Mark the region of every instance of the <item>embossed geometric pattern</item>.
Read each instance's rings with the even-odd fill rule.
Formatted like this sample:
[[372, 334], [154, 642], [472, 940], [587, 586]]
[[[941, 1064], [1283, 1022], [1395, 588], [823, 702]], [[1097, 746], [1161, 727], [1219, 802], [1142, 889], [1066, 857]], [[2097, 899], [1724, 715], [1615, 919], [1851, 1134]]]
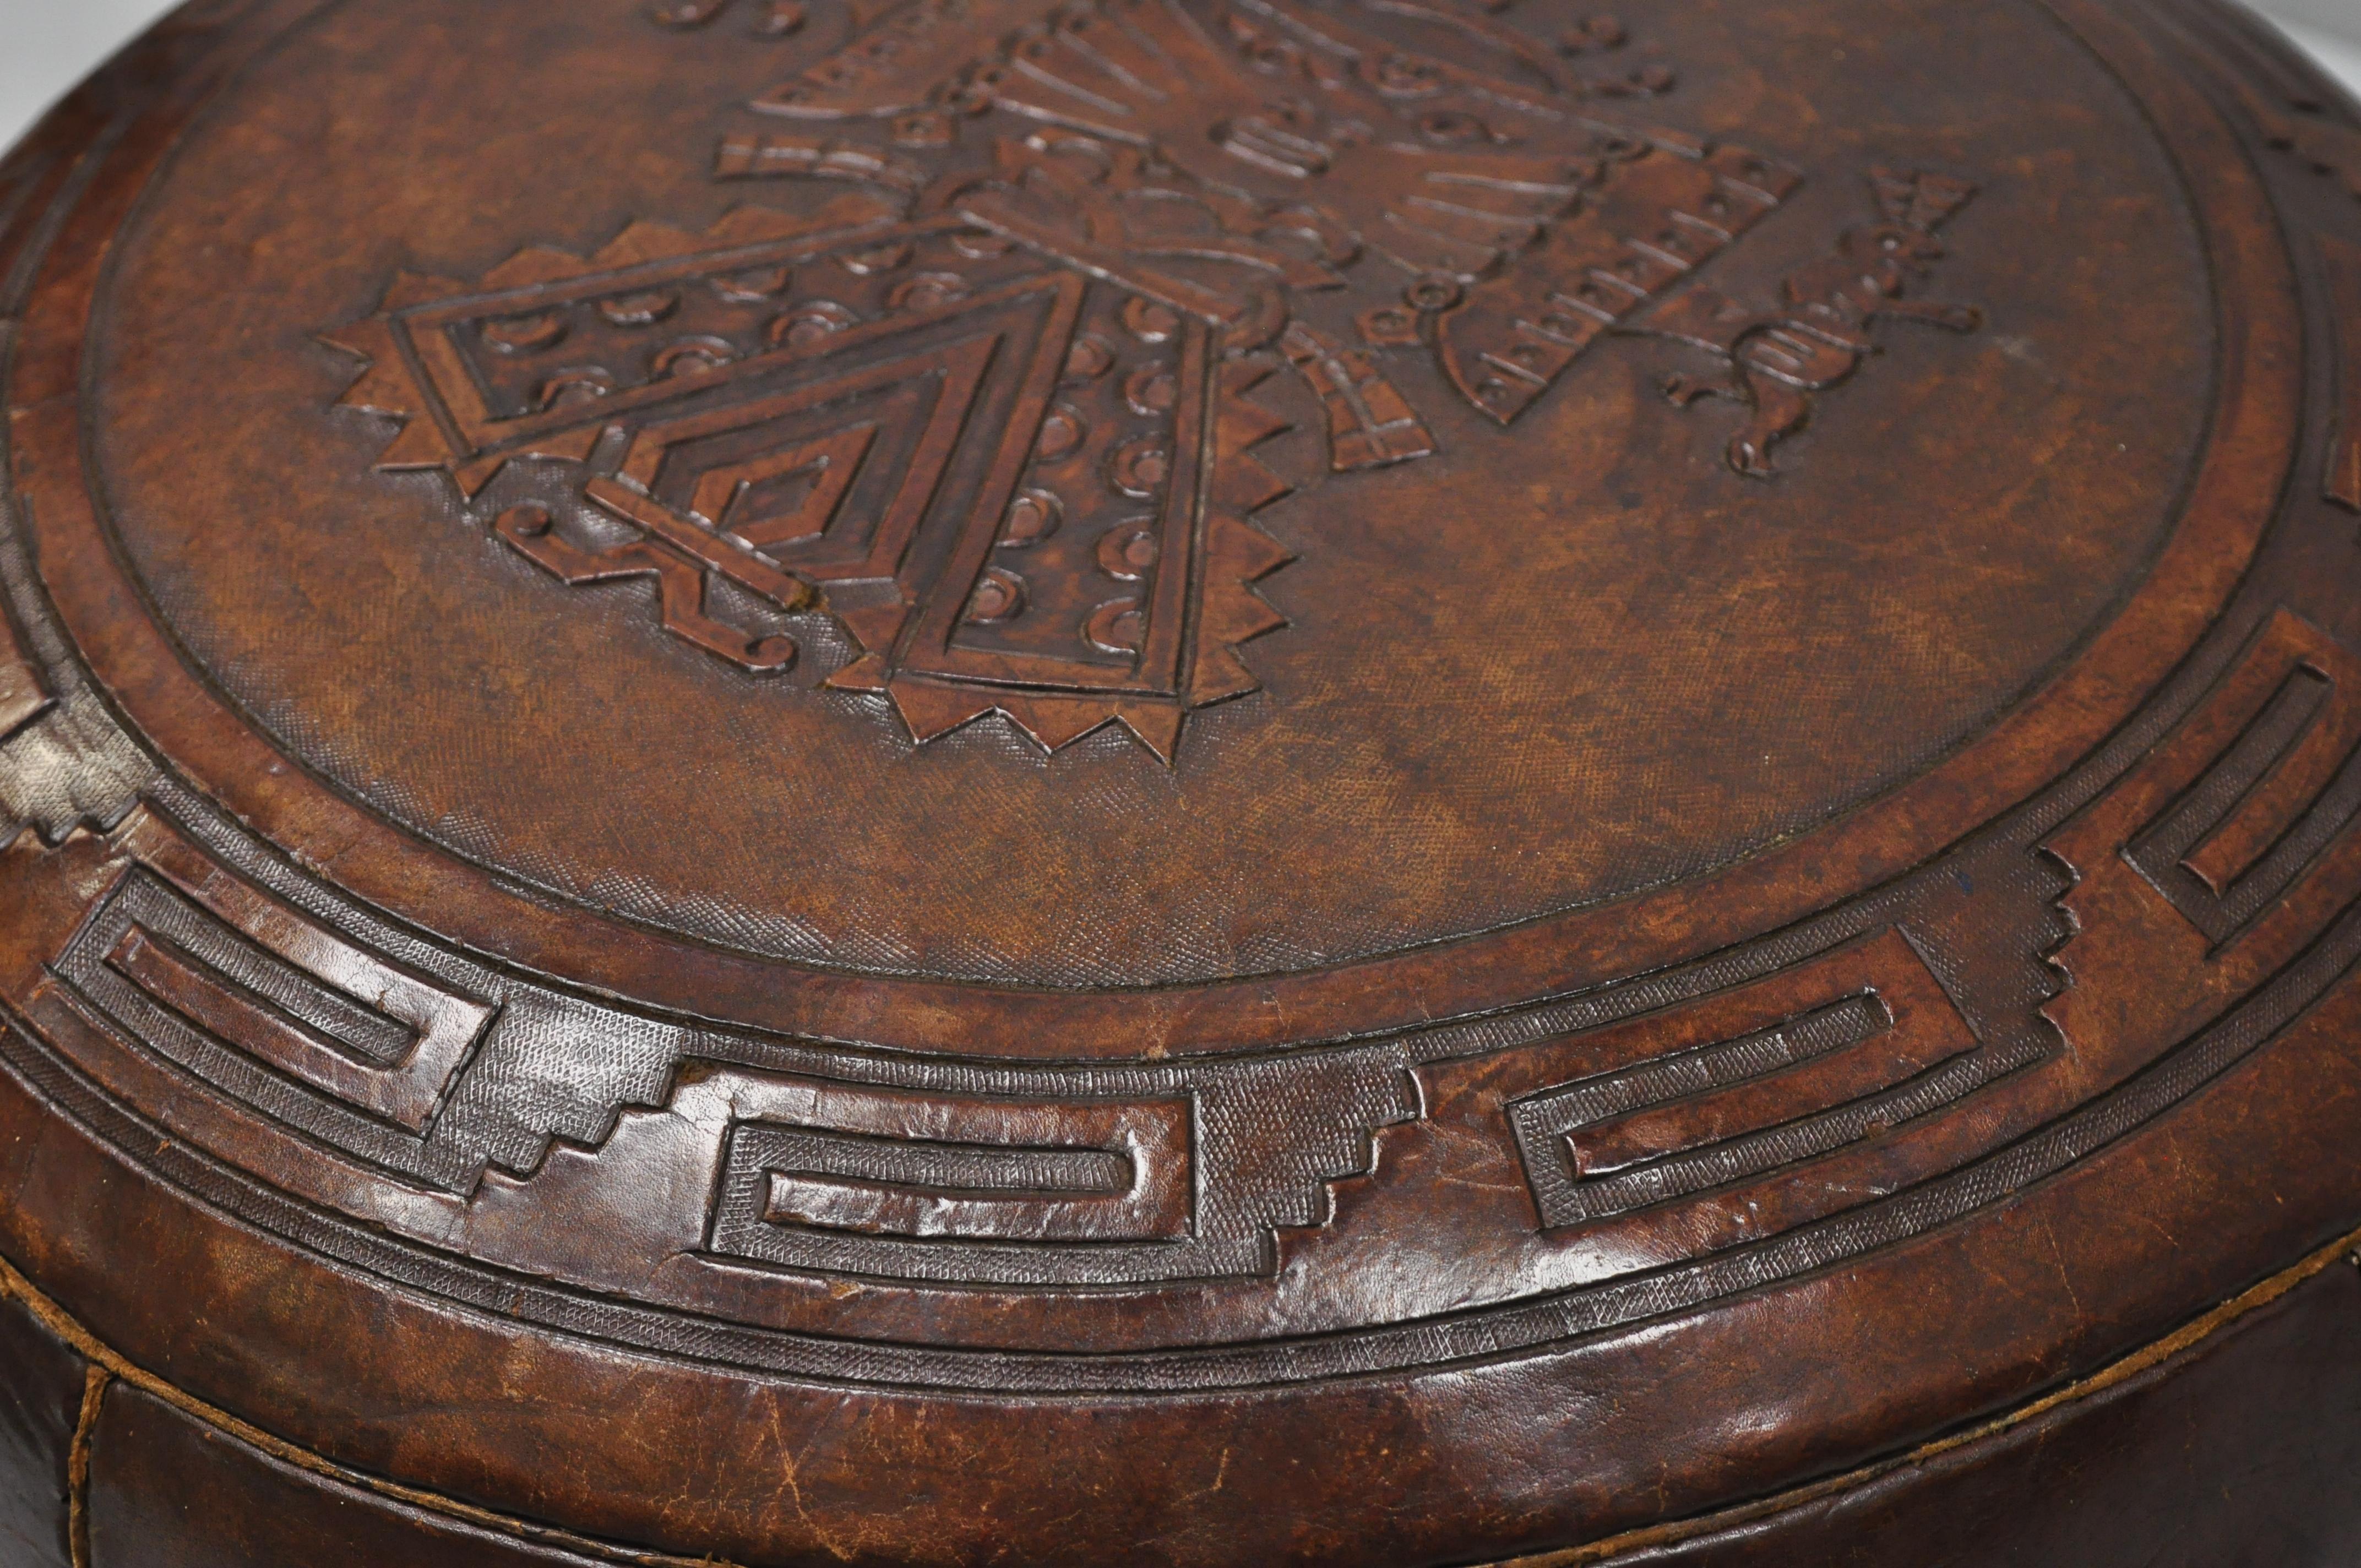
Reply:
[[0, 794], [16, 817], [0, 872], [0, 1288], [89, 1363], [68, 1463], [86, 1541], [166, 1539], [164, 1464], [120, 1496], [93, 1483], [94, 1444], [214, 1445], [253, 1495], [560, 1560], [1246, 1564], [1512, 1561], [1816, 1484], [2070, 1385], [2354, 1234], [2361, 759], [2347, 302], [2361, 217], [2334, 165], [2357, 117], [2207, 0], [1835, 0], [1603, 16], [1534, 0], [590, 0], [561, 16], [517, 0], [229, 0], [192, 10], [0, 173], [7, 299]]
[[[638, 224], [590, 258], [527, 249], [474, 285], [407, 275], [387, 293], [382, 313], [332, 337], [371, 363], [345, 402], [407, 418], [381, 467], [444, 466], [470, 495], [516, 457], [589, 464], [588, 499], [645, 530], [645, 540], [588, 552], [564, 540], [541, 507], [501, 520], [500, 535], [569, 585], [654, 576], [668, 630], [756, 674], [793, 665], [793, 636], [737, 628], [713, 614], [705, 577], [727, 578], [782, 614], [821, 601], [865, 652], [830, 685], [889, 696], [919, 742], [994, 712], [1051, 751], [1114, 720], [1169, 762], [1186, 711], [1255, 689], [1233, 647], [1283, 623], [1247, 587], [1288, 557], [1245, 519], [1286, 491], [1247, 452], [1286, 426], [1246, 396], [1277, 363], [1290, 366], [1321, 401], [1332, 469], [1345, 473], [1431, 456], [1435, 440], [1373, 353], [1430, 344], [1458, 393], [1498, 422], [1513, 421], [1609, 331], [1678, 286], [1792, 192], [1797, 176], [1747, 150], [1576, 109], [1589, 95], [1658, 91], [1656, 78], [1590, 79], [1510, 28], [1461, 22], [1484, 66], [1406, 51], [1339, 12], [1139, 0], [1071, 14], [1013, 0], [986, 9], [1020, 38], [1003, 58], [969, 56], [964, 16], [928, 2], [892, 9], [755, 107], [830, 130], [728, 139], [715, 167], [723, 179], [788, 176], [868, 187], [867, 197], [837, 196], [809, 225], [749, 207], [702, 236]], [[643, 493], [683, 418], [716, 442], [730, 416], [682, 416], [808, 360], [874, 372], [917, 326], [985, 319], [1024, 273], [1048, 264], [1069, 281], [1058, 310], [981, 351], [1026, 379], [1016, 402], [970, 406], [980, 366], [956, 370], [932, 430], [856, 565], [823, 544], [779, 556], [686, 504], [642, 511], [615, 488]], [[1007, 443], [975, 488], [942, 483], [960, 427], [973, 423]], [[1327, 338], [1295, 305], [1301, 291], [1341, 291], [1366, 345]], [[651, 419], [615, 476], [595, 472], [599, 437]], [[678, 28], [709, 24], [696, 8], [656, 18]], [[736, 463], [795, 455], [745, 446]], [[1289, 81], [1324, 96], [1272, 98]]]
[[1620, 1026], [1621, 1042], [1586, 1042], [1600, 1059], [1639, 1058], [1643, 1065], [1598, 1074], [1512, 1103], [1509, 1113], [1545, 1225], [1576, 1224], [1712, 1190], [1727, 1190], [1944, 1108], [1991, 1075], [1957, 1060], [1977, 1043], [1902, 936], [1891, 929], [1871, 941], [1686, 1012]]
[[124, 841], [142, 864], [123, 876], [56, 962], [57, 976], [132, 1037], [172, 1043], [172, 1055], [204, 1076], [232, 1069], [207, 1067], [225, 1046], [325, 1094], [415, 1133], [423, 1132], [490, 1020], [493, 1010], [405, 973], [229, 876], [159, 821], [143, 818]]
[[[577, 156], [635, 176], [598, 203], [559, 198], [451, 145], [332, 144], [354, 257], [271, 249], [269, 203], [244, 211], [237, 243], [286, 259], [296, 290], [278, 310], [241, 286], [234, 261], [144, 224], [121, 250], [138, 321], [111, 339], [157, 378], [97, 425], [124, 551], [204, 673], [320, 776], [427, 840], [561, 897], [725, 947], [855, 970], [1055, 986], [1179, 981], [1301, 969], [1465, 935], [1686, 877], [1890, 790], [1977, 729], [2112, 611], [2169, 517], [2156, 488], [2202, 425], [2203, 295], [2177, 269], [2176, 211], [2108, 206], [2097, 187], [2141, 181], [2145, 144], [2099, 147], [2125, 104], [2076, 130], [2035, 119], [1971, 148], [1894, 127], [1824, 151], [1789, 136], [1773, 159], [1802, 178], [1752, 225], [1607, 326], [1507, 425], [1459, 395], [1420, 323], [1462, 320], [1493, 282], [1543, 279], [1552, 252], [1519, 248], [1474, 282], [1411, 274], [1374, 249], [1332, 264], [1339, 286], [1286, 286], [1287, 320], [1257, 348], [1216, 345], [1215, 442], [1247, 442], [1250, 513], [1212, 511], [1180, 537], [1190, 451], [1166, 452], [1183, 344], [1123, 289], [1019, 243], [867, 243], [913, 225], [866, 180], [711, 178], [718, 147], [737, 135], [800, 135], [820, 123], [746, 105], [878, 18], [823, 7], [794, 37], [750, 45], [750, 14], [674, 33], [619, 12], [638, 74], [697, 104], [690, 123], [599, 121]], [[821, 578], [817, 543], [741, 550], [708, 526], [685, 479], [653, 506], [620, 473], [641, 430], [768, 386], [819, 385], [983, 309], [946, 281], [1082, 279], [1052, 459], [1036, 456], [973, 577], [950, 546], [984, 525], [959, 513], [994, 445], [972, 430], [896, 578]], [[1994, 330], [1961, 335], [1880, 321], [1876, 352], [1783, 448], [1784, 478], [1744, 503], [1712, 463], [1743, 414], [1664, 406], [1662, 378], [1713, 364], [1642, 329], [1701, 289], [1763, 305], [1880, 213], [1869, 175], [1881, 167], [1985, 182], [1949, 223], [1928, 292], [1998, 312]], [[1648, 155], [1613, 160], [1554, 227], [1637, 226], [1653, 180], [1718, 179], [1730, 148], [1770, 140], [1714, 87], [1751, 45], [1642, 18], [1620, 45], [1565, 42], [1524, 18], [1587, 95], [1543, 106], [1650, 132]], [[216, 385], [248, 450], [224, 500], [256, 526], [200, 541], [175, 533], [168, 383]], [[517, 442], [606, 440], [590, 456], [511, 457], [487, 475], [370, 471], [390, 443], [454, 443], [470, 395], [504, 419], [561, 391], [570, 402]], [[2072, 243], [2029, 254], [2012, 241], [2042, 190], [1988, 184], [2013, 139], [2077, 146]], [[2086, 312], [2101, 281], [2168, 326], [2164, 356], [2094, 348], [2037, 366], [2014, 350]], [[445, 277], [406, 321], [497, 305], [362, 367], [315, 348], [312, 333], [361, 336], [402, 271]], [[486, 777], [546, 719], [592, 754], [676, 758], [708, 784], [684, 797], [652, 770], [549, 767], [530, 792]], [[1861, 453], [1956, 437], [1993, 458], [1948, 501], [1915, 506]], [[448, 153], [446, 216], [363, 203], [370, 158], [435, 158]], [[1268, 850], [1333, 839], [1366, 846], [1304, 876], [1301, 915], [1256, 909]], [[909, 898], [850, 905], [845, 879], [804, 873], [807, 837], [864, 866], [906, 856]], [[1390, 13], [1373, 25], [1427, 57], [1528, 70], [1512, 54]], [[322, 413], [353, 372], [366, 401], [400, 401], [404, 375], [448, 380], [456, 400], [403, 422], [357, 410]], [[2066, 444], [2037, 486], [2011, 486], [2031, 425], [2005, 411], [2057, 406]], [[471, 74], [467, 92], [514, 146], [539, 137], [534, 114]], [[302, 403], [270, 402], [251, 367], [302, 364], [318, 381]], [[1000, 112], [911, 157], [965, 168]], [[1248, 263], [1175, 255], [1155, 264], [1228, 289]], [[800, 510], [826, 492], [790, 471], [752, 501]], [[1448, 813], [1415, 809], [1416, 780], [1440, 769], [1462, 800]], [[1697, 773], [1679, 760], [1706, 737], [1728, 738], [1732, 765]], [[1534, 111], [1526, 150], [1595, 134]], [[2139, 376], [2166, 405], [2127, 421], [2115, 393]], [[1063, 910], [1054, 941], [1016, 934], [1022, 908]], [[481, 745], [440, 745], [424, 715], [448, 710]], [[2090, 506], [2067, 477], [2102, 467], [2123, 481]], [[703, 820], [696, 837], [644, 831], [688, 802]], [[400, 669], [411, 702], [346, 700]], [[780, 766], [810, 775], [792, 811], [771, 801]], [[2126, 253], [2093, 274], [2072, 258], [2112, 235]], [[1188, 803], [1137, 834], [1126, 816], [1166, 795]], [[1170, 785], [1134, 775], [1173, 731]], [[316, 70], [302, 41], [256, 82]], [[1884, 563], [1875, 588], [1841, 568], [1856, 547]], [[874, 521], [874, 497], [837, 495], [845, 524]], [[1876, 79], [1835, 74], [1814, 91], [1874, 95]], [[1304, 191], [1387, 172], [1354, 159]], [[1625, 635], [1631, 623], [1661, 630], [1661, 658]], [[1720, 677], [1730, 660], [1763, 672], [1760, 687]], [[915, 608], [954, 620], [947, 648]], [[769, 334], [798, 336], [791, 376]], [[1715, 151], [1675, 133], [1711, 121]], [[347, 568], [386, 591], [341, 593]], [[233, 149], [200, 134], [198, 164]], [[1046, 764], [1032, 739], [1071, 739]]]

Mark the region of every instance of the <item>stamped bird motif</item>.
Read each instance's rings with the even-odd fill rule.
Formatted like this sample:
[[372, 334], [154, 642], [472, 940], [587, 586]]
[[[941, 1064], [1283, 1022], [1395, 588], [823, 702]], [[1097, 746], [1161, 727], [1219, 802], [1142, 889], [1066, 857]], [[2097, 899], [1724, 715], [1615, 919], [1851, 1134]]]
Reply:
[[1675, 373], [1664, 381], [1665, 395], [1683, 408], [1711, 398], [1744, 404], [1749, 415], [1727, 448], [1728, 462], [1737, 473], [1760, 479], [1776, 475], [1772, 448], [1808, 422], [1816, 396], [1849, 381], [1880, 348], [1872, 329], [1880, 319], [1900, 319], [1961, 334], [1978, 330], [1982, 319], [1980, 310], [1906, 295], [1945, 253], [1935, 231], [1976, 193], [1968, 182], [1924, 171], [1904, 173], [1880, 169], [1871, 178], [1888, 221], [1848, 231], [1830, 255], [1807, 264], [1785, 279], [1781, 305], [1758, 310], [1702, 287], [1676, 299], [1637, 330], [1701, 348], [1724, 362], [1717, 371]]

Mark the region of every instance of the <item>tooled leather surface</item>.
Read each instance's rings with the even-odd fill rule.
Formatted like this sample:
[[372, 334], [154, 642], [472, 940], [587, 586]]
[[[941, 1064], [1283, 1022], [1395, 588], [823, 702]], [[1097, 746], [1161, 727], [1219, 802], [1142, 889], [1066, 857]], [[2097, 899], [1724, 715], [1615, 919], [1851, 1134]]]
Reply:
[[[967, 1473], [959, 1444], [1041, 1407], [1180, 1451], [1269, 1463], [1301, 1425], [1346, 1449], [1256, 1549], [1216, 1541], [1228, 1505], [1110, 1457], [1083, 1465], [1127, 1497], [1066, 1546], [1142, 1529], [1175, 1562], [1274, 1547], [1338, 1561], [1543, 1545], [1629, 1519], [1609, 1410], [1677, 1386], [1653, 1421], [1693, 1508], [1971, 1413], [2228, 1291], [2350, 1214], [2333, 1170], [2245, 1233], [2176, 1225], [2235, 1209], [2226, 1106], [2265, 1172], [2345, 1124], [2334, 1028], [2356, 956], [2353, 415], [2339, 304], [2361, 286], [2346, 108], [2215, 12], [2080, 5], [1982, 15], [1959, 82], [2044, 100], [2004, 129], [1954, 129], [1900, 35], [1839, 71], [1806, 47], [1660, 71], [1645, 38], [1531, 14], [1145, 3], [1071, 16], [983, 70], [950, 12], [609, 7], [536, 44], [523, 16], [225, 6], [192, 14], [5, 166], [9, 256], [12, 664], [0, 796], [27, 828], [5, 858], [6, 1084], [24, 1136], [1, 1248], [128, 1338], [206, 1354], [150, 1286], [102, 1283], [180, 1202], [237, 1226], [188, 1234], [253, 1379], [317, 1445], [414, 1474], [529, 1464], [497, 1430], [556, 1420], [642, 1367], [652, 1412], [721, 1381], [797, 1417], [602, 1458], [601, 1530], [668, 1546], [725, 1526], [753, 1561], [848, 1539], [881, 1557], [975, 1554], [983, 1534], [926, 1541], [860, 1458], [924, 1451], [948, 1498], [1025, 1480]], [[461, 89], [503, 60], [594, 61], [647, 162], [575, 167], [520, 235], [422, 174], [365, 245], [347, 193], [227, 180], [289, 153], [288, 72], [313, 82], [384, 28], [458, 104], [409, 150], [511, 186], [547, 102], [491, 110]], [[395, 1441], [340, 1409], [340, 1379], [401, 1380], [434, 1322], [453, 1333], [452, 1393], [503, 1353], [544, 1367], [520, 1413]], [[794, 1519], [737, 1489], [668, 1502], [672, 1467], [800, 1430], [825, 1455]], [[1193, 118], [1141, 62], [1193, 49], [1222, 80], [1326, 94], [1310, 110]], [[415, 1324], [307, 1358], [272, 1336], [392, 1288]], [[1354, 1500], [1394, 1455], [1453, 1504], [1412, 1534]], [[2015, 1326], [1955, 1365], [1905, 1322], [1932, 1299]], [[1654, 1362], [1669, 1324], [1751, 1342], [1753, 1374]], [[761, 900], [678, 897], [681, 856], [760, 866]], [[113, 1219], [49, 1185], [60, 1170], [119, 1169], [138, 1199]], [[1456, 1480], [1497, 1418], [1529, 1455], [1477, 1490]], [[1839, 12], [1760, 8], [1736, 36], [1803, 40]], [[1580, 580], [1579, 614], [1477, 598]], [[1792, 719], [1784, 762], [1728, 704]], [[1762, 835], [1714, 848], [1664, 804]], [[1616, 627], [1640, 674], [1574, 657]], [[1765, 107], [1803, 102], [1833, 120], [1817, 143]], [[191, 355], [235, 371], [192, 414]], [[1248, 787], [1292, 733], [1286, 791]], [[1495, 483], [1498, 515], [1429, 505]]]

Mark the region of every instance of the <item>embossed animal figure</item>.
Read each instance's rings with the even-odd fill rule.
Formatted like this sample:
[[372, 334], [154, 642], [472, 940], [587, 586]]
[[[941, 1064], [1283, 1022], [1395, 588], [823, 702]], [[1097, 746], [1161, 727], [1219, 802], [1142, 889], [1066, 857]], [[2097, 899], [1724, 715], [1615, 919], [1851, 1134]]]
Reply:
[[1933, 232], [1974, 194], [1974, 186], [1945, 176], [1878, 170], [1872, 178], [1889, 221], [1845, 232], [1830, 254], [1787, 277], [1781, 306], [1757, 310], [1700, 288], [1678, 298], [1637, 331], [1673, 339], [1709, 352], [1724, 363], [1715, 372], [1674, 374], [1664, 383], [1668, 398], [1684, 408], [1711, 397], [1745, 403], [1751, 414], [1726, 450], [1730, 466], [1742, 476], [1774, 477], [1772, 448], [1808, 422], [1817, 395], [1842, 385], [1880, 348], [1872, 331], [1879, 318], [1893, 317], [1965, 334], [1982, 325], [1982, 313], [1975, 308], [1908, 298], [1905, 292], [1946, 253]]

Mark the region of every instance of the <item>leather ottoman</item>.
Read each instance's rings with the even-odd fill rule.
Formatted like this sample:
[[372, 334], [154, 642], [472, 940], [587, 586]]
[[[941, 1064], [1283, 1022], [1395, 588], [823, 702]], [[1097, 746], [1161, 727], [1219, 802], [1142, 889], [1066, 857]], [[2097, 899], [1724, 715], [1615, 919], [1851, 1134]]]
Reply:
[[1697, 0], [1621, 14], [1532, 0], [198, 0], [122, 56], [0, 163], [0, 1558], [12, 1568], [473, 1564], [2332, 1565], [2361, 1557], [2361, 115], [2252, 20], [2210, 0]]

